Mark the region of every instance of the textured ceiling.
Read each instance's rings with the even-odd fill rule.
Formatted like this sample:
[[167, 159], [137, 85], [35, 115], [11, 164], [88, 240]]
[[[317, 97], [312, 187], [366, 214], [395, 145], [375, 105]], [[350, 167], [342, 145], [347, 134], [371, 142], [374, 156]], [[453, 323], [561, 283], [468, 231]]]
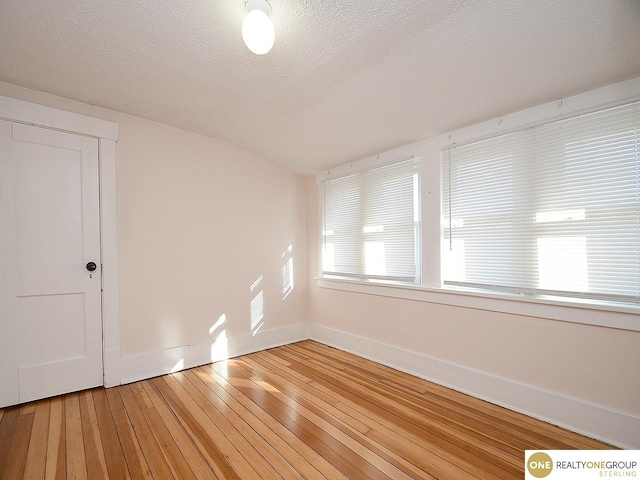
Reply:
[[640, 0], [358, 0], [270, 0], [277, 39], [272, 52], [262, 57], [251, 54], [242, 43], [240, 29], [244, 11], [244, 0], [0, 0], [0, 80], [142, 117], [237, 144], [301, 174], [318, 171], [469, 124], [624, 79], [640, 75]]

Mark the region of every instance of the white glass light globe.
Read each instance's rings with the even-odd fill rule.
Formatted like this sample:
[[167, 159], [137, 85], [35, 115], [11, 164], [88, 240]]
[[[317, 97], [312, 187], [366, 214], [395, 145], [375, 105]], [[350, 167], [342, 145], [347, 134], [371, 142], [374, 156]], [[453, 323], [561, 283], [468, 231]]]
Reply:
[[258, 55], [263, 55], [270, 51], [273, 46], [275, 38], [275, 33], [273, 25], [268, 15], [264, 12], [260, 10], [251, 10], [245, 17], [242, 24], [242, 37], [247, 47], [254, 53]]

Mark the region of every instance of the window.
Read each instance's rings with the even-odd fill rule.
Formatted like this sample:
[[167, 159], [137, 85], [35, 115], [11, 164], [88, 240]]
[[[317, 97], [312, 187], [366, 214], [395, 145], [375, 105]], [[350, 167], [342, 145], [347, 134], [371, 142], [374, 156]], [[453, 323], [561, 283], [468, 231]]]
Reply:
[[443, 151], [443, 227], [442, 272], [444, 284], [514, 292], [632, 302], [640, 302], [640, 101], [547, 124]]
[[323, 182], [324, 201], [322, 266], [323, 276], [336, 276], [356, 279], [419, 283], [418, 253], [419, 224], [418, 161], [413, 159]]

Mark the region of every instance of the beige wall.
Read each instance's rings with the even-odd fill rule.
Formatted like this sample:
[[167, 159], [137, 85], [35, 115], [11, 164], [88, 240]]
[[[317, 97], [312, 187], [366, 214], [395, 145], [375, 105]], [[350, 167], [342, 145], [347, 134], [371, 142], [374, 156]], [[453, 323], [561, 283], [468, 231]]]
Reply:
[[[563, 322], [534, 316], [526, 316], [319, 288], [314, 278], [318, 273], [318, 219], [317, 188], [314, 179], [303, 179], [239, 147], [148, 121], [0, 82], [0, 94], [120, 123], [117, 151], [117, 181], [121, 354], [127, 356], [210, 340], [209, 328], [225, 313], [228, 337], [250, 332], [250, 287], [261, 274], [265, 298], [265, 329], [291, 325], [307, 321], [419, 353], [513, 381], [637, 416], [640, 412], [640, 383], [637, 379], [640, 362], [640, 332]], [[282, 254], [292, 244], [295, 276], [293, 292], [283, 300], [281, 281]]]
[[[250, 301], [256, 293], [248, 289], [260, 275], [265, 277], [259, 289], [264, 289], [264, 330], [307, 321], [305, 208], [304, 179], [240, 147], [156, 123], [0, 82], [0, 94], [120, 123], [120, 133], [117, 149], [117, 189], [121, 352], [123, 356], [209, 340], [209, 328], [225, 313], [227, 337], [250, 332]], [[280, 256], [291, 244], [295, 267], [294, 290], [283, 300], [281, 280], [282, 265], [289, 258]]]
[[311, 322], [419, 353], [503, 378], [635, 415], [640, 415], [640, 385], [638, 374], [640, 363], [640, 332], [571, 323], [529, 316], [522, 316], [476, 309], [319, 288], [313, 277], [318, 276], [318, 220], [317, 187], [314, 179], [307, 179], [308, 267]]

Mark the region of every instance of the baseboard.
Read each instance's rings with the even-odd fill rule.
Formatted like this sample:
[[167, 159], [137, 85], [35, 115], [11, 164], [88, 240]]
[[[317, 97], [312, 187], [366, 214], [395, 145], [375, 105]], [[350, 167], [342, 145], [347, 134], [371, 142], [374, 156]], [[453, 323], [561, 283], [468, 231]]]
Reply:
[[527, 415], [624, 449], [640, 449], [640, 417], [617, 411], [554, 392], [548, 391], [442, 360], [356, 335], [311, 323], [308, 327], [309, 337], [313, 340], [374, 361], [396, 369]]
[[121, 383], [125, 384], [161, 375], [255, 352], [303, 340], [308, 339], [308, 324], [301, 323], [284, 327], [262, 330], [254, 334], [250, 333], [227, 337], [219, 337], [214, 341], [205, 341], [189, 345], [147, 352], [140, 354], [125, 356], [121, 358]]
[[119, 361], [119, 350], [105, 351], [105, 362], [111, 363], [114, 367], [104, 371], [120, 372], [122, 381], [105, 377], [105, 386], [129, 383], [213, 362], [309, 339], [340, 349], [470, 395], [624, 449], [640, 449], [640, 418], [631, 414], [617, 411], [558, 393], [544, 390], [497, 376], [360, 336], [315, 324], [301, 324], [259, 331], [256, 335], [250, 333], [219, 339], [215, 342], [209, 341], [122, 357]]

